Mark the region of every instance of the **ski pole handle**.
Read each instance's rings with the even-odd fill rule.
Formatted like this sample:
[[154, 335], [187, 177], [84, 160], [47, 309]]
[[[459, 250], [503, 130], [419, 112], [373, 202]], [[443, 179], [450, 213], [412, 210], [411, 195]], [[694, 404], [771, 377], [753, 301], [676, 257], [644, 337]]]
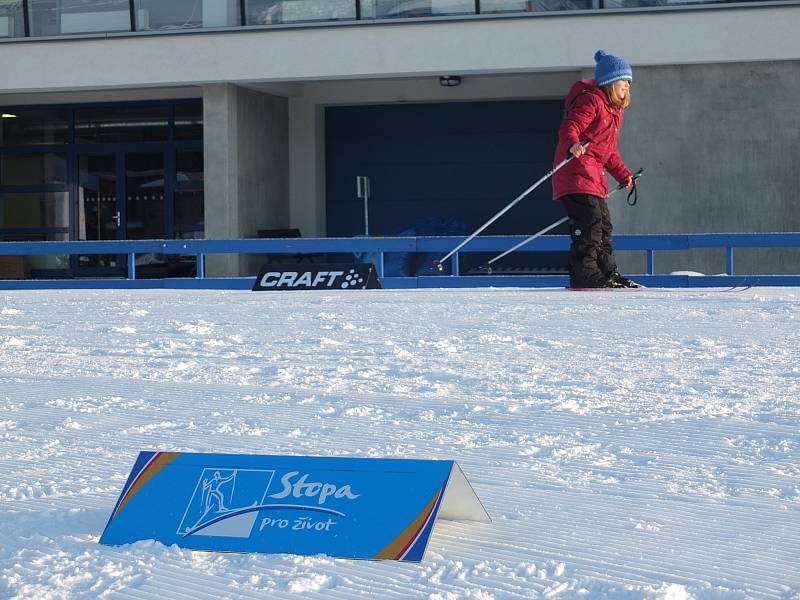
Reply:
[[[644, 169], [640, 168], [637, 172], [632, 175], [632, 185], [626, 201], [629, 206], [634, 206], [638, 200], [638, 192], [636, 186], [637, 180], [642, 176]], [[623, 184], [619, 184], [613, 191], [608, 194], [607, 198], [609, 198], [621, 190], [627, 187]], [[634, 200], [631, 200], [632, 196]]]
[[[645, 169], [641, 168], [631, 176], [634, 186], [636, 182], [642, 175], [644, 170]], [[609, 195], [609, 197], [615, 193], [627, 187], [623, 184], [619, 184]]]
[[[591, 140], [587, 140], [584, 142], [579, 142], [575, 144], [569, 148], [567, 154], [575, 158], [579, 158], [586, 152], [586, 148], [589, 144]], [[572, 151], [577, 144], [584, 150], [578, 155], [574, 154]]]

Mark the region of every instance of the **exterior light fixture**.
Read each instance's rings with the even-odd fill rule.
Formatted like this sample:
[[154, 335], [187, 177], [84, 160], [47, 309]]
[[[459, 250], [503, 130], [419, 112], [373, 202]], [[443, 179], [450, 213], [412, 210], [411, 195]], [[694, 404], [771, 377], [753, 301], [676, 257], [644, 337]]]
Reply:
[[439, 77], [439, 82], [441, 86], [446, 87], [455, 87], [461, 85], [461, 76], [446, 75]]
[[6, 113], [2, 113], [2, 115], [0, 115], [1, 118], [17, 118], [17, 116], [16, 114]]

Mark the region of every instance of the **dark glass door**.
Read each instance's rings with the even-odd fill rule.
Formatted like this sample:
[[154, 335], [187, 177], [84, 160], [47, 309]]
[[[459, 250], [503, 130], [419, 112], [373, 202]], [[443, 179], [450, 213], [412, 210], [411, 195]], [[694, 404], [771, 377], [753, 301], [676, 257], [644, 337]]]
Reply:
[[128, 151], [125, 155], [125, 189], [126, 205], [125, 209], [126, 221], [126, 238], [131, 240], [142, 239], [163, 239], [167, 237], [165, 169], [165, 152], [132, 153]]
[[[75, 218], [76, 236], [77, 240], [102, 241], [124, 239], [122, 189], [119, 168], [119, 155], [115, 153], [88, 154], [77, 155], [77, 191], [75, 201]], [[72, 267], [78, 276], [117, 276], [123, 274], [125, 267], [125, 256], [111, 254], [89, 254], [73, 256]]]
[[[166, 199], [169, 186], [165, 185], [165, 151], [126, 151], [121, 149], [102, 153], [86, 152], [77, 154], [76, 240], [120, 240], [165, 239], [172, 225], [169, 221]], [[73, 258], [72, 266], [75, 276], [124, 276], [127, 268], [127, 255], [103, 254], [99, 255], [81, 255]], [[167, 266], [167, 258], [158, 254], [137, 254], [137, 273], [164, 276], [160, 271]]]
[[[172, 187], [165, 180], [166, 164], [164, 151], [155, 151], [139, 152], [129, 151], [124, 154], [125, 210], [125, 229], [127, 240], [162, 239], [171, 238], [171, 225], [168, 217], [167, 200]], [[136, 255], [136, 267], [137, 277], [143, 278], [164, 277], [170, 276], [175, 257], [158, 253], [145, 253]]]

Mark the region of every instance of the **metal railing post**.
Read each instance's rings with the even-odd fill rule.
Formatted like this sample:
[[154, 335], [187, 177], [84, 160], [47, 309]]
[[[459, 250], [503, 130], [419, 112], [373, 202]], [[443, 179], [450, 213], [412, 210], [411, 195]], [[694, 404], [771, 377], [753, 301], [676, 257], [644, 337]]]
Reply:
[[128, 255], [128, 263], [127, 267], [128, 275], [128, 279], [132, 280], [136, 280], [135, 267], [135, 253], [131, 251]]
[[654, 274], [654, 250], [648, 248], [647, 253], [647, 268], [646, 272], [649, 276]]
[[378, 278], [382, 278], [384, 275], [384, 260], [385, 254], [384, 250], [379, 252], [378, 264], [376, 265]]
[[733, 246], [726, 246], [726, 273], [729, 275], [733, 275]]
[[198, 253], [196, 256], [196, 277], [199, 279], [205, 279], [205, 257], [204, 253]]

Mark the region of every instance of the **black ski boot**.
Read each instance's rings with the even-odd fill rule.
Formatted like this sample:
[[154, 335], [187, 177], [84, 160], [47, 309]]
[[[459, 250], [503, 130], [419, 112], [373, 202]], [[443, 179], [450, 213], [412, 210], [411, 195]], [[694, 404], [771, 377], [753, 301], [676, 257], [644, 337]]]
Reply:
[[623, 288], [623, 285], [612, 278], [605, 278], [602, 277], [594, 279], [579, 281], [570, 280], [570, 284], [569, 289], [582, 290], [616, 288]]
[[609, 282], [613, 284], [609, 287], [634, 288], [642, 288], [646, 287], [638, 283], [623, 276], [616, 271], [611, 274], [609, 278]]

